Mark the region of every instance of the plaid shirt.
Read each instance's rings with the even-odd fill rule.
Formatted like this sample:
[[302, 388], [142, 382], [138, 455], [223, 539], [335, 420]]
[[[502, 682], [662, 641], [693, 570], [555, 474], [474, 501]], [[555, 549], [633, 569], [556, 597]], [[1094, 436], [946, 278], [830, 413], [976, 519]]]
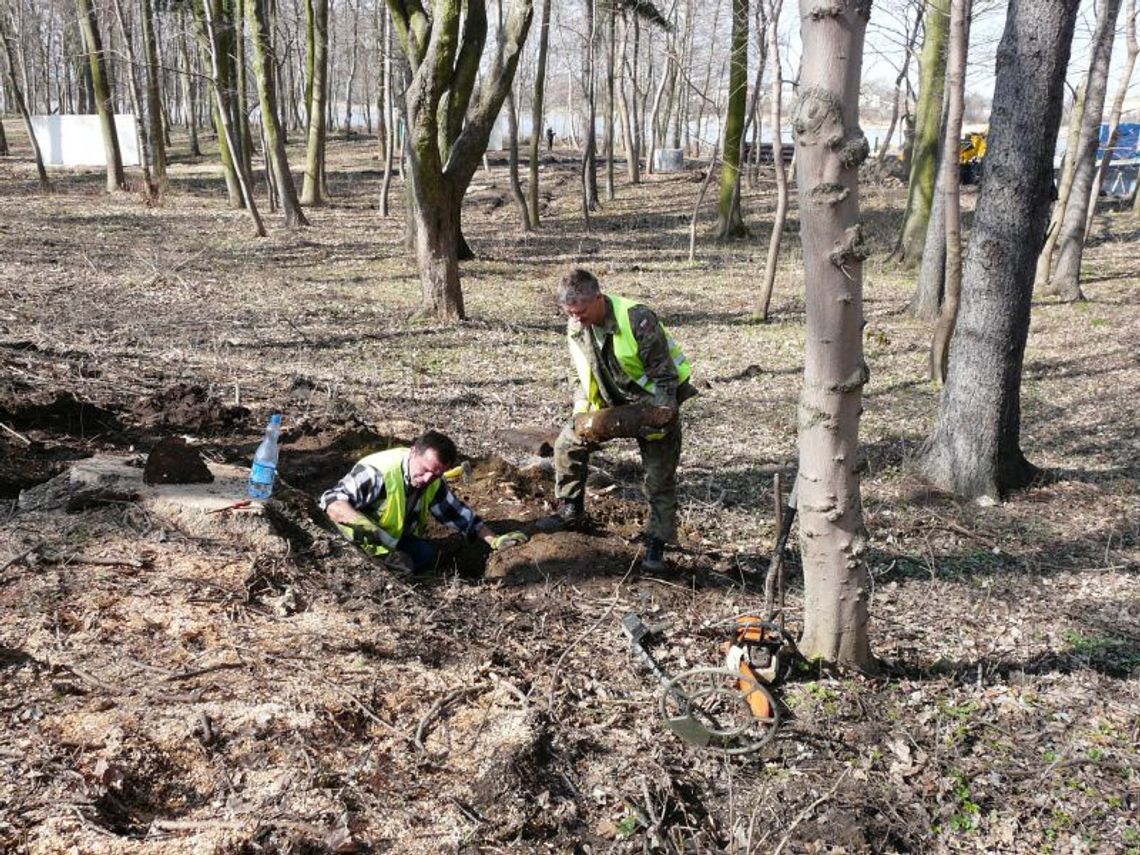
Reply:
[[[357, 510], [373, 519], [377, 518], [386, 496], [386, 491], [383, 474], [373, 466], [357, 463], [350, 472], [333, 487], [322, 494], [318, 502], [322, 510], [327, 510], [328, 506], [338, 500], [345, 501]], [[473, 539], [483, 522], [451, 489], [446, 479], [441, 479], [441, 483], [429, 508], [432, 515], [440, 522]], [[418, 490], [409, 484], [408, 461], [406, 455], [402, 465], [408, 508], [405, 518], [405, 533], [411, 529], [421, 510], [424, 488]]]

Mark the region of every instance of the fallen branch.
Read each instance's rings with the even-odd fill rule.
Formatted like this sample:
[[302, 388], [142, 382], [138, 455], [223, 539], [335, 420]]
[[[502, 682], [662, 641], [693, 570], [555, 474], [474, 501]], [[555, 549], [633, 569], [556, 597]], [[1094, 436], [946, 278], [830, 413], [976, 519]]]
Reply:
[[217, 671], [224, 670], [239, 669], [244, 667], [244, 663], [222, 663], [204, 667], [185, 672], [175, 673], [171, 674], [163, 679], [163, 682], [177, 682]]
[[448, 705], [470, 694], [477, 693], [486, 687], [482, 683], [472, 686], [462, 687], [453, 691], [435, 702], [418, 724], [414, 738], [415, 747], [424, 754], [429, 753], [423, 742], [424, 735], [428, 727], [435, 718], [439, 716]]
[[101, 558], [78, 554], [43, 556], [46, 563], [69, 565], [76, 564], [98, 566], [127, 566], [139, 569], [148, 567], [148, 562], [144, 560], [128, 558]]
[[612, 612], [619, 600], [621, 587], [628, 578], [639, 559], [641, 553], [640, 548], [622, 579], [616, 585], [613, 599], [607, 608], [594, 623], [568, 645], [555, 664], [552, 674], [550, 687], [548, 692], [547, 705], [553, 717], [554, 714], [554, 697], [561, 667], [567, 655], [599, 626]]
[[9, 559], [0, 569], [0, 574], [10, 567], [20, 562], [33, 553], [43, 545], [44, 541], [42, 540], [37, 542], [31, 547]]
[[788, 828], [786, 833], [771, 855], [779, 855], [790, 841], [792, 833], [799, 824], [819, 806], [833, 796], [844, 779], [851, 770], [851, 766], [847, 766], [829, 791], [821, 796], [800, 812]]
[[4, 423], [0, 421], [0, 427], [5, 431], [28, 446], [32, 446], [34, 444], [32, 440], [18, 432]]

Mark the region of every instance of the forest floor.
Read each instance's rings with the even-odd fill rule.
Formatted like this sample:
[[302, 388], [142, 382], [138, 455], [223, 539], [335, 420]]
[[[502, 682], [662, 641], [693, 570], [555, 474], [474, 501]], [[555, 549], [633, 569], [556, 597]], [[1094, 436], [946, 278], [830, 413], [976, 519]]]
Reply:
[[[1128, 214], [1102, 211], [1085, 259], [1085, 303], [1035, 300], [1022, 389], [1022, 445], [1047, 478], [998, 504], [964, 503], [927, 487], [909, 466], [935, 416], [939, 391], [925, 379], [930, 325], [907, 316], [912, 277], [886, 261], [906, 198], [901, 183], [865, 185], [862, 214], [876, 251], [865, 267], [866, 357], [871, 369], [861, 429], [876, 676], [796, 670], [776, 690], [783, 719], [766, 747], [738, 756], [687, 744], [661, 725], [658, 683], [631, 653], [620, 620], [632, 611], [660, 630], [657, 658], [672, 673], [718, 664], [734, 616], [761, 608], [763, 578], [774, 539], [772, 474], [793, 472], [805, 311], [794, 208], [768, 325], [747, 322], [764, 260], [773, 199], [768, 180], [743, 195], [751, 240], [714, 245], [712, 199], [700, 217], [696, 262], [688, 262], [688, 220], [701, 183], [696, 171], [625, 181], [584, 230], [572, 158], [546, 158], [541, 230], [520, 235], [501, 160], [475, 178], [483, 201], [465, 208], [465, 230], [480, 259], [462, 265], [468, 321], [448, 327], [417, 317], [419, 276], [402, 246], [402, 218], [377, 215], [381, 168], [366, 140], [330, 146], [331, 204], [311, 211], [312, 227], [291, 233], [268, 211], [269, 237], [256, 240], [243, 213], [228, 210], [211, 161], [176, 157], [167, 194], [153, 206], [134, 193], [106, 196], [97, 171], [57, 172], [52, 194], [40, 194], [20, 151], [0, 161], [0, 851], [28, 852], [927, 852], [1140, 852], [1140, 325], [1138, 227]], [[690, 354], [700, 395], [685, 407], [679, 542], [667, 573], [639, 572], [640, 470], [635, 446], [617, 442], [596, 457], [589, 495], [596, 526], [589, 534], [548, 536], [494, 558], [439, 531], [446, 557], [434, 572], [401, 580], [323, 529], [313, 501], [363, 454], [435, 426], [453, 435], [475, 471], [455, 486], [498, 529], [525, 527], [552, 507], [551, 474], [500, 440], [503, 428], [556, 429], [569, 411], [568, 361], [553, 286], [571, 263], [592, 267], [607, 288], [653, 305]], [[188, 522], [125, 495], [42, 487], [76, 460], [102, 454], [138, 464], [162, 437], [186, 436], [211, 463], [248, 464], [268, 414], [285, 413], [281, 487], [264, 518], [224, 512]], [[786, 621], [798, 631], [803, 583], [791, 558]]]

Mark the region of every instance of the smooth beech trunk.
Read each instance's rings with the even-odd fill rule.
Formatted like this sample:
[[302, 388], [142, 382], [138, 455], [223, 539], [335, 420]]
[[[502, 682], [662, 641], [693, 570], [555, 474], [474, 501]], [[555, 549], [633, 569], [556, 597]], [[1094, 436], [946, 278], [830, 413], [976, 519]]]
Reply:
[[[767, 28], [767, 52], [771, 59], [772, 70], [771, 77], [772, 152], [776, 189], [776, 208], [773, 220], [762, 286], [754, 307], [753, 318], [763, 323], [768, 322], [771, 297], [774, 289], [777, 265], [787, 213], [788, 191], [787, 171], [783, 160], [782, 123], [782, 90], [783, 86], [778, 28], [782, 7], [782, 0], [773, 0], [770, 12], [770, 23]], [[769, 0], [756, 0], [761, 4]]]
[[106, 188], [109, 193], [125, 190], [126, 185], [119, 143], [114, 123], [114, 106], [113, 93], [95, 9], [91, 0], [76, 0], [79, 22], [88, 59], [96, 109], [100, 122], [106, 159]]
[[315, 207], [323, 204], [322, 191], [325, 185], [324, 174], [324, 153], [327, 130], [328, 54], [328, 22], [329, 0], [308, 0], [308, 48], [307, 63], [309, 71], [307, 82], [307, 122], [305, 172], [300, 200], [302, 204]]
[[995, 90], [986, 157], [986, 176], [980, 191], [964, 269], [961, 305], [950, 349], [949, 375], [941, 397], [937, 422], [919, 463], [932, 483], [965, 498], [996, 497], [1031, 483], [1037, 471], [1020, 449], [1020, 387], [1029, 320], [1035, 262], [1044, 237], [1052, 182], [1052, 162], [1063, 99], [1064, 80], [1079, 0], [1010, 0], [1004, 32], [997, 53]]
[[289, 164], [278, 112], [275, 74], [271, 58], [273, 51], [271, 40], [272, 29], [265, 0], [245, 0], [246, 13], [253, 50], [254, 67], [268, 163], [267, 167], [271, 172], [279, 203], [287, 225], [291, 227], [302, 226], [309, 224], [301, 208]]
[[1113, 153], [1119, 137], [1119, 126], [1124, 103], [1140, 49], [1136, 34], [1136, 19], [1135, 0], [1129, 0], [1126, 16], [1125, 28], [1127, 49], [1125, 61], [1121, 69], [1117, 89], [1108, 120], [1109, 130], [1103, 156], [1092, 185], [1095, 191], [1090, 196], [1085, 227], [1086, 236], [1092, 229], [1097, 200], [1101, 188], [1108, 168], [1114, 157]]
[[[529, 151], [529, 179], [528, 188], [529, 222], [524, 225], [524, 230], [529, 231], [532, 225], [537, 227], [540, 222], [539, 199], [539, 169], [540, 147], [544, 125], [544, 101], [551, 8], [551, 0], [543, 0], [542, 15], [532, 109], [532, 128]], [[514, 143], [515, 171], [517, 175], [517, 119], [512, 98], [510, 108], [511, 116], [510, 120], [516, 129], [514, 133]]]
[[1074, 157], [1073, 187], [1062, 219], [1056, 262], [1048, 293], [1058, 293], [1064, 300], [1073, 301], [1085, 299], [1079, 284], [1080, 271], [1086, 235], [1085, 227], [1090, 197], [1095, 197], [1097, 190], [1093, 185], [1096, 169], [1096, 158], [1117, 18], [1122, 0], [1103, 0], [1094, 34], [1086, 95], [1085, 109], [1082, 117], [1080, 138]]
[[[964, 109], [964, 89], [971, 0], [951, 0], [950, 26], [947, 73], [948, 108], [943, 125], [943, 147], [939, 176], [944, 191], [942, 201], [944, 228], [941, 234], [945, 257], [944, 277], [945, 295], [932, 340], [930, 360], [930, 378], [945, 383], [948, 366], [949, 344], [956, 322], [961, 290], [961, 229], [959, 143]], [[931, 241], [932, 235], [928, 235], [927, 246]]]
[[718, 200], [718, 240], [748, 236], [748, 230], [743, 221], [740, 204], [740, 184], [741, 144], [744, 130], [747, 95], [749, 0], [732, 0], [732, 28], [730, 56], [729, 88], [725, 123], [723, 157]]
[[858, 433], [863, 387], [869, 376], [862, 349], [862, 262], [868, 253], [859, 225], [858, 168], [869, 152], [857, 118], [864, 37], [870, 11], [869, 0], [800, 0], [803, 57], [798, 100], [792, 122], [796, 146], [806, 298], [805, 365], [799, 412], [799, 467], [797, 497], [805, 583], [804, 630], [799, 649], [808, 657], [868, 671], [875, 668], [868, 637], [868, 574], [865, 559], [866, 540], [860, 494]]
[[945, 55], [949, 20], [949, 0], [928, 0], [925, 9], [925, 36], [920, 57], [920, 81], [915, 108], [916, 124], [910, 164], [907, 207], [898, 250], [899, 260], [912, 267], [920, 262], [932, 208], [939, 150], [946, 59]]

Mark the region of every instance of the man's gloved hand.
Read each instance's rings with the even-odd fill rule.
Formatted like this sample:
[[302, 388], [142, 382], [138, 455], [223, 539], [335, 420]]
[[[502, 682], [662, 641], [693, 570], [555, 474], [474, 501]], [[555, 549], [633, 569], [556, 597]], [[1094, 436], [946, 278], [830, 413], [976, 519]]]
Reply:
[[494, 537], [490, 543], [492, 550], [497, 551], [510, 548], [521, 544], [527, 542], [528, 538], [526, 534], [520, 531], [511, 531]]
[[399, 550], [394, 550], [381, 557], [387, 568], [403, 573], [412, 574], [415, 570], [413, 558], [406, 552]]
[[353, 543], [360, 545], [366, 545], [385, 546], [382, 535], [382, 530], [376, 525], [368, 523], [341, 524], [342, 531], [349, 535]]

